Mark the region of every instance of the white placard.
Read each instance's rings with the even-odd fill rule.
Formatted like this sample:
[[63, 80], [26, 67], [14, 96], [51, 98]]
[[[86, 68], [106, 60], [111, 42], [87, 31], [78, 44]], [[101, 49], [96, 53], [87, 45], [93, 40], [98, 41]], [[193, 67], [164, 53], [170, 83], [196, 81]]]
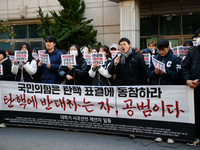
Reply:
[[92, 63], [91, 54], [85, 54], [84, 57], [87, 64], [87, 65], [91, 65]]
[[44, 54], [46, 50], [38, 50], [38, 54]]
[[37, 53], [32, 53], [33, 58], [36, 60], [40, 57], [39, 56]]
[[15, 59], [17, 59], [17, 61], [21, 62], [25, 60], [28, 60], [28, 51], [23, 51], [19, 50], [21, 51], [15, 51]]
[[39, 54], [39, 58], [40, 62], [45, 63], [43, 64], [50, 63], [50, 61], [49, 54]]
[[9, 58], [10, 59], [12, 64], [14, 63], [15, 57], [16, 56], [10, 55]]
[[3, 65], [0, 64], [0, 75], [3, 75]]
[[70, 64], [73, 65], [71, 66], [76, 65], [76, 59], [75, 55], [71, 54], [62, 54], [61, 57], [62, 62], [62, 66], [68, 66], [66, 65]]
[[165, 64], [161, 62], [158, 60], [157, 60], [153, 57], [152, 56], [152, 61], [155, 68], [157, 68], [166, 73], [165, 66]]
[[98, 62], [100, 66], [101, 65], [104, 65], [105, 64], [105, 60], [104, 55], [103, 53], [94, 53], [90, 54], [92, 55], [92, 64], [94, 62]]
[[144, 59], [146, 65], [150, 65], [150, 53], [143, 53]]

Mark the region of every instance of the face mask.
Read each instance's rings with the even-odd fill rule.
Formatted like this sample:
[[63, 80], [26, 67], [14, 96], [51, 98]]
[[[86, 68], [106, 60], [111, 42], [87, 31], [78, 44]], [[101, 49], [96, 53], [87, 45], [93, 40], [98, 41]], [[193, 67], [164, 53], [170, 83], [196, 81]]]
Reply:
[[198, 46], [199, 44], [200, 46], [200, 40], [199, 36], [196, 40]]
[[76, 56], [78, 56], [78, 52], [76, 51], [72, 50], [71, 49], [70, 54], [72, 54]]

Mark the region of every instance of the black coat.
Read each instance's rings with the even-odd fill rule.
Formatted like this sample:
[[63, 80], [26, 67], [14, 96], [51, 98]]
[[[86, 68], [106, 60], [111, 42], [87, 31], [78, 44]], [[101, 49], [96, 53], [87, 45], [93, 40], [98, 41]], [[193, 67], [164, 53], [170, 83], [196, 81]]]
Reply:
[[186, 80], [191, 80], [200, 79], [200, 46], [197, 47], [195, 47], [187, 53], [187, 55], [182, 65], [183, 69], [182, 70], [182, 74], [184, 82], [185, 84]]
[[179, 59], [174, 55], [170, 52], [169, 51], [167, 55], [163, 57], [159, 54], [158, 54], [155, 56], [154, 57], [155, 59], [160, 61], [164, 63], [165, 65], [166, 73], [162, 74], [156, 74], [155, 72], [155, 68], [152, 62], [152, 58], [151, 61], [151, 63], [149, 68], [147, 69], [148, 75], [149, 78], [152, 85], [177, 85], [181, 84], [182, 79], [181, 72], [181, 63]]
[[[71, 70], [66, 66], [60, 66], [58, 70], [58, 74], [62, 79], [63, 81], [64, 79], [65, 84], [70, 85], [86, 85], [87, 83], [87, 65], [86, 61], [82, 58], [78, 59], [76, 59], [76, 66]], [[66, 75], [70, 75], [74, 78], [71, 80], [67, 80]]]
[[3, 67], [3, 75], [0, 75], [0, 80], [14, 81], [13, 80], [15, 79], [15, 75], [13, 73], [12, 75], [11, 68], [11, 63], [10, 59], [6, 57], [2, 62], [1, 64]]
[[115, 66], [114, 67], [114, 62], [115, 58], [112, 60], [110, 65], [108, 68], [108, 69], [109, 74], [113, 75], [116, 74], [116, 84], [119, 85], [143, 85], [147, 83], [147, 72], [145, 63], [143, 58], [138, 54], [133, 51], [129, 56], [129, 57], [125, 59], [125, 65], [123, 65], [122, 66], [121, 61]]

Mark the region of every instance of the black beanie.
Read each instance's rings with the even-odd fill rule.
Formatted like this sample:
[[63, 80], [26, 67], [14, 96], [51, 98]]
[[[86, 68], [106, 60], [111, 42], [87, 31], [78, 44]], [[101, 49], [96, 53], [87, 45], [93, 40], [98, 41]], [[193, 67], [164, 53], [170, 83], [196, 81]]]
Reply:
[[124, 37], [120, 39], [119, 42], [119, 46], [121, 42], [124, 41], [125, 41], [129, 44], [130, 44], [130, 40], [127, 38]]

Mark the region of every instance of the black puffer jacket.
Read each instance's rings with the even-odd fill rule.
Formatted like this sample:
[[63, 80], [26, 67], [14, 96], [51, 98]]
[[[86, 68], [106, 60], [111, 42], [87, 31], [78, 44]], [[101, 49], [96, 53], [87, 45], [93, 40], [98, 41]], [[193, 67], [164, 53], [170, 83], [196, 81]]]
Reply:
[[13, 73], [12, 75], [11, 68], [11, 63], [10, 59], [6, 57], [7, 58], [3, 59], [3, 62], [2, 60], [1, 64], [3, 67], [3, 75], [0, 75], [0, 80], [2, 80], [13, 81], [15, 77]]
[[167, 55], [163, 57], [159, 54], [153, 57], [157, 60], [159, 60], [159, 61], [164, 63], [165, 65], [166, 73], [162, 74], [156, 74], [155, 72], [155, 68], [152, 62], [152, 58], [151, 61], [151, 63], [149, 68], [147, 70], [149, 79], [150, 79], [152, 85], [177, 85], [181, 84], [182, 79], [181, 72], [181, 64], [180, 60], [176, 56], [169, 52], [168, 53]]
[[200, 79], [200, 46], [197, 47], [193, 47], [193, 49], [188, 52], [186, 57], [182, 65], [183, 66], [182, 73], [183, 79], [185, 84], [186, 80], [191, 80]]
[[[87, 65], [86, 61], [82, 58], [78, 59], [76, 59], [76, 66], [71, 70], [66, 66], [60, 66], [58, 70], [58, 75], [64, 80], [65, 84], [70, 85], [86, 85], [87, 83]], [[67, 80], [66, 75], [70, 75], [74, 78], [71, 80]]]
[[129, 57], [125, 59], [125, 65], [123, 65], [122, 66], [121, 61], [115, 66], [114, 67], [114, 62], [115, 58], [112, 60], [110, 65], [108, 68], [108, 69], [109, 74], [113, 75], [116, 74], [116, 84], [119, 85], [143, 85], [147, 83], [147, 72], [145, 63], [143, 58], [139, 55], [133, 51], [132, 52], [129, 56]]

